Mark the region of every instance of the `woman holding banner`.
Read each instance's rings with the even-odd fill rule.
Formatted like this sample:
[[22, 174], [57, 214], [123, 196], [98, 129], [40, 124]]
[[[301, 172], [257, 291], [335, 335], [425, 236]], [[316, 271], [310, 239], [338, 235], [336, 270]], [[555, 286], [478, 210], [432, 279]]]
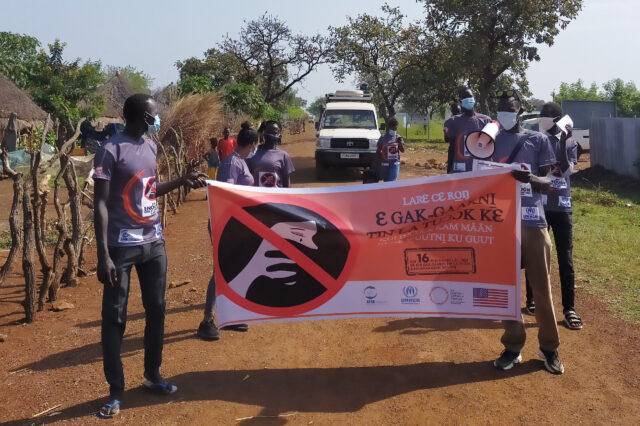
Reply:
[[[243, 123], [237, 139], [237, 146], [233, 152], [222, 160], [218, 171], [217, 178], [218, 181], [240, 185], [253, 186], [254, 179], [246, 163], [245, 159], [255, 153], [258, 141], [258, 133], [252, 129], [249, 123]], [[213, 273], [207, 289], [204, 317], [197, 330], [197, 334], [201, 339], [209, 341], [218, 340], [220, 335], [214, 321], [215, 295], [215, 278]], [[249, 327], [245, 324], [238, 324], [227, 327], [228, 329], [238, 331], [247, 331]], [[211, 232], [210, 222], [209, 224], [209, 231]]]

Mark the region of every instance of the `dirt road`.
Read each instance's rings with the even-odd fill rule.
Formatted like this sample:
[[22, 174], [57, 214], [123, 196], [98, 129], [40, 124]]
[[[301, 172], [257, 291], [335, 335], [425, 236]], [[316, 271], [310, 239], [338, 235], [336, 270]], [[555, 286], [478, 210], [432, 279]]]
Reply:
[[[245, 424], [290, 425], [359, 424], [639, 424], [640, 418], [640, 332], [637, 327], [613, 319], [599, 302], [578, 289], [577, 300], [586, 328], [577, 332], [561, 327], [560, 355], [567, 372], [561, 376], [549, 375], [536, 355], [537, 329], [530, 316], [526, 317], [528, 340], [523, 352], [524, 362], [509, 372], [498, 372], [490, 363], [500, 352], [501, 323], [487, 321], [447, 319], [364, 319], [256, 324], [246, 333], [223, 331], [219, 342], [202, 342], [193, 334], [200, 320], [212, 262], [206, 227], [205, 193], [200, 190], [191, 194], [191, 201], [172, 217], [166, 235], [169, 260], [169, 282], [191, 282], [167, 291], [167, 314], [163, 374], [177, 383], [181, 390], [170, 398], [145, 394], [139, 386], [142, 380], [142, 337], [144, 322], [139, 288], [134, 277], [129, 304], [129, 321], [122, 350], [127, 384], [122, 413], [113, 424]], [[23, 280], [15, 273], [0, 290], [0, 332], [8, 337], [0, 346], [0, 425], [66, 422], [82, 424], [104, 424], [94, 416], [107, 390], [102, 370], [100, 340], [100, 310], [101, 286], [94, 277], [83, 279], [79, 287], [63, 289], [61, 298], [74, 304], [76, 308], [63, 312], [42, 311], [33, 325], [16, 325], [23, 317], [21, 305]], [[296, 185], [319, 185], [313, 174], [313, 134], [286, 139], [283, 147], [294, 156]], [[426, 173], [414, 164], [440, 153], [409, 152], [401, 178]], [[359, 173], [351, 170], [340, 177], [345, 180], [360, 182]], [[31, 416], [50, 408], [54, 409], [35, 419]], [[562, 315], [557, 291], [555, 309]], [[339, 184], [337, 178], [321, 184]], [[554, 288], [560, 287], [554, 272]]]

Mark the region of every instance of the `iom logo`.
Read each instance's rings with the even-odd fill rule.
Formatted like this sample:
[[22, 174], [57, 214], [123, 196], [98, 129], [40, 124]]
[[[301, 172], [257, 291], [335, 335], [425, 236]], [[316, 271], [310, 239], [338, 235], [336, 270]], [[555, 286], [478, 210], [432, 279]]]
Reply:
[[404, 297], [400, 299], [402, 304], [419, 304], [420, 302], [420, 298], [416, 297], [418, 296], [418, 291], [417, 287], [410, 285], [409, 286], [405, 286], [402, 288], [404, 296]]
[[373, 286], [366, 286], [364, 290], [364, 294], [366, 301], [367, 305], [368, 304], [376, 303], [375, 298], [378, 296], [377, 291], [375, 287]]

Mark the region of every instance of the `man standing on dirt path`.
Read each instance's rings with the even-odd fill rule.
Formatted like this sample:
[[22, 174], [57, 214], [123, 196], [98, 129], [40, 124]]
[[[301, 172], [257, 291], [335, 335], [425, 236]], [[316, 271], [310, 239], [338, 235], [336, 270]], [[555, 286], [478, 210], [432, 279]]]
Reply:
[[237, 146], [237, 142], [235, 138], [231, 137], [231, 131], [229, 127], [226, 127], [223, 131], [223, 139], [219, 140], [218, 145], [218, 150], [220, 154], [220, 161], [223, 160], [235, 150]]
[[[549, 140], [544, 134], [523, 129], [520, 123], [520, 116], [524, 110], [518, 93], [513, 90], [508, 90], [498, 94], [498, 120], [502, 128], [495, 141], [495, 150], [492, 161], [503, 163], [520, 165], [524, 170], [513, 170], [512, 175], [521, 183], [521, 248], [522, 264], [532, 289], [537, 305], [535, 312], [538, 328], [539, 354], [543, 358], [546, 369], [553, 374], [563, 374], [564, 368], [558, 357], [559, 337], [553, 305], [550, 280], [550, 262], [551, 242], [547, 228], [541, 194], [550, 192], [551, 182], [549, 175], [551, 167], [556, 161], [553, 149]], [[522, 360], [520, 352], [525, 345], [526, 335], [523, 321], [504, 321], [505, 330], [501, 340], [505, 348], [500, 357], [493, 362], [494, 366], [501, 370], [508, 370]]]
[[[563, 115], [561, 106], [552, 102], [542, 105], [539, 122], [540, 131], [547, 135], [555, 152], [557, 163], [553, 165], [551, 191], [543, 200], [545, 215], [549, 228], [553, 230], [560, 276], [563, 311], [565, 318], [565, 325], [572, 330], [580, 330], [583, 326], [581, 318], [575, 311], [575, 281], [572, 253], [573, 246], [572, 235], [572, 208], [570, 182], [570, 177], [577, 162], [577, 142], [572, 138], [570, 131], [566, 136], [556, 123]], [[525, 312], [531, 315], [535, 313], [535, 300], [529, 283], [526, 285], [526, 303]]]
[[95, 158], [95, 230], [98, 247], [98, 261], [97, 274], [99, 281], [104, 284], [102, 306], [102, 340], [104, 371], [110, 387], [110, 396], [99, 411], [99, 416], [109, 418], [118, 415], [125, 385], [120, 351], [125, 327], [131, 268], [135, 266], [139, 279], [146, 322], [144, 336], [144, 388], [156, 393], [169, 394], [176, 392], [177, 387], [161, 377], [159, 370], [161, 364], [164, 332], [167, 259], [156, 199], [181, 185], [195, 188], [205, 186], [206, 174], [190, 173], [173, 181], [162, 183], [157, 182], [156, 167], [157, 146], [145, 133], [154, 133], [159, 130], [160, 122], [155, 103], [151, 96], [144, 94], [134, 94], [125, 101], [123, 114], [126, 124], [123, 132], [114, 136], [97, 151]]
[[460, 86], [458, 92], [462, 111], [459, 115], [455, 115], [446, 120], [444, 124], [444, 133], [445, 141], [449, 143], [447, 167], [447, 173], [455, 173], [472, 171], [473, 157], [466, 151], [465, 140], [466, 135], [472, 132], [479, 131], [488, 123], [492, 121], [491, 118], [483, 114], [476, 113], [474, 109], [475, 103], [475, 99], [472, 90], [465, 86]]

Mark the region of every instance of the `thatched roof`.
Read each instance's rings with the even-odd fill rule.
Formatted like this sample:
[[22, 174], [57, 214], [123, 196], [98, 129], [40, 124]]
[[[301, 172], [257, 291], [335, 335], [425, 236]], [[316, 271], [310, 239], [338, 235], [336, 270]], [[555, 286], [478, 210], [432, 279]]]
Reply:
[[102, 86], [98, 89], [98, 93], [106, 97], [106, 104], [105, 109], [102, 114], [103, 117], [118, 118], [122, 118], [122, 110], [126, 99], [130, 96], [134, 94], [134, 90], [130, 86], [122, 77], [118, 71], [113, 77], [112, 77]]
[[17, 118], [22, 121], [28, 122], [37, 121], [45, 121], [47, 114], [31, 100], [28, 94], [20, 89], [4, 75], [0, 74], [0, 127], [5, 127], [12, 112], [17, 114]]

